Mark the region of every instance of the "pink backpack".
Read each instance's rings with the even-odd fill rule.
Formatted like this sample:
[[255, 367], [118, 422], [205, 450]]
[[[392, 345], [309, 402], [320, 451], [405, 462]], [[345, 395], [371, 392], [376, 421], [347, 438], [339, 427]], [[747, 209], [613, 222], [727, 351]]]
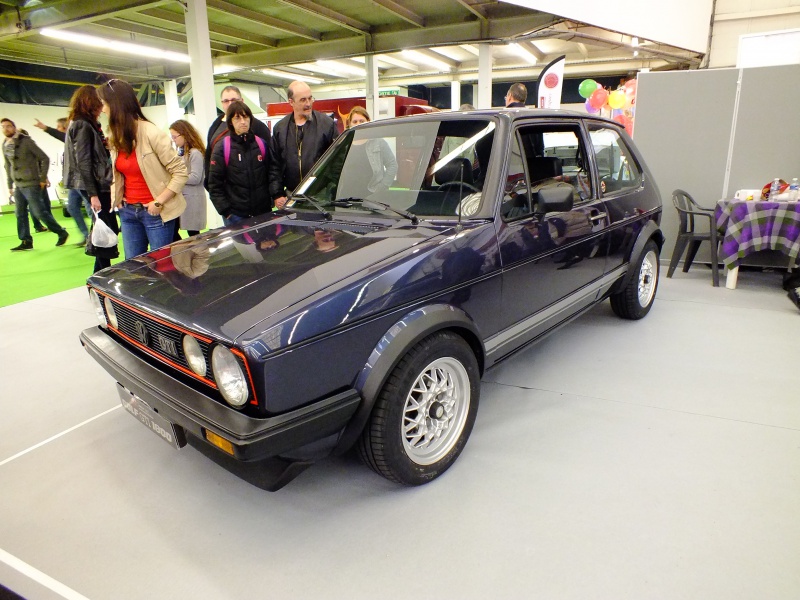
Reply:
[[[230, 157], [231, 149], [231, 138], [228, 134], [223, 140], [224, 148], [224, 155], [225, 165], [228, 166]], [[258, 136], [255, 136], [256, 141], [263, 157], [266, 157], [266, 149], [264, 140]]]

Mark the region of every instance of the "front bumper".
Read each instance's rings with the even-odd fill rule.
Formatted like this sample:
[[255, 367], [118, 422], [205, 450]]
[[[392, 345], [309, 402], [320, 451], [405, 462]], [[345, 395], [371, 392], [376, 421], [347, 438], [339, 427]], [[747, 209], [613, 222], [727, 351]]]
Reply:
[[233, 459], [248, 462], [279, 456], [337, 433], [343, 429], [355, 412], [361, 400], [357, 391], [351, 389], [322, 399], [310, 405], [276, 416], [265, 418], [250, 417], [218, 402], [164, 373], [128, 350], [98, 327], [84, 330], [80, 335], [80, 341], [88, 353], [125, 388], [146, 402], [161, 415], [197, 438], [205, 440], [204, 430], [208, 430], [232, 443], [234, 451]]

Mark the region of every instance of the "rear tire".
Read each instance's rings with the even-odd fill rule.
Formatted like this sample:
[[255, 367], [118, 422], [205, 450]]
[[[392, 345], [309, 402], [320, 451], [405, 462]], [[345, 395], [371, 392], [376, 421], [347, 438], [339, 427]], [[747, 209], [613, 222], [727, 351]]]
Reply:
[[658, 253], [658, 248], [653, 240], [649, 240], [645, 245], [643, 250], [639, 257], [636, 270], [624, 288], [610, 297], [612, 309], [619, 317], [632, 320], [639, 320], [648, 314], [655, 299], [658, 283], [659, 270]]
[[441, 331], [428, 336], [408, 351], [391, 373], [377, 399], [369, 420], [357, 445], [359, 455], [363, 462], [377, 473], [395, 482], [407, 485], [420, 485], [435, 479], [453, 464], [463, 449], [469, 437], [476, 417], [480, 391], [480, 380], [477, 361], [473, 351], [463, 338], [451, 332]]

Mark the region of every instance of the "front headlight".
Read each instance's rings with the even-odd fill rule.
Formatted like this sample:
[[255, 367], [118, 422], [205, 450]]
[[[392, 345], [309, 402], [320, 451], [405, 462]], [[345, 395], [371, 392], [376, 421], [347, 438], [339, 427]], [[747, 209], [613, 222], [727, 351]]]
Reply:
[[227, 402], [237, 408], [242, 406], [246, 403], [248, 396], [248, 391], [244, 374], [234, 354], [227, 348], [221, 345], [216, 345], [212, 352], [212, 369], [214, 377], [220, 391]]
[[199, 376], [205, 376], [207, 368], [207, 363], [197, 339], [190, 335], [184, 335], [182, 342], [183, 350], [189, 367]]
[[100, 297], [94, 289], [90, 289], [89, 294], [90, 294], [90, 298], [101, 326], [106, 328], [108, 324]]
[[118, 320], [112, 303], [109, 297], [105, 297], [104, 303], [106, 310], [108, 322], [113, 329], [118, 329]]

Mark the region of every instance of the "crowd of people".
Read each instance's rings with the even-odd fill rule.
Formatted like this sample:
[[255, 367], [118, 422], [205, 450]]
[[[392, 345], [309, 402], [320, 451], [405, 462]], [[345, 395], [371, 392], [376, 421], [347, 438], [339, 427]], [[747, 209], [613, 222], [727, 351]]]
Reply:
[[[87, 85], [79, 87], [71, 98], [68, 118], [59, 119], [54, 129], [35, 119], [34, 125], [64, 143], [62, 183], [68, 194], [67, 209], [83, 238], [76, 245], [95, 258], [94, 272], [110, 265], [111, 260], [119, 256], [119, 247], [93, 244], [94, 225], [99, 219], [115, 233], [121, 232], [125, 259], [158, 249], [180, 239], [179, 229], [194, 236], [207, 227], [206, 193], [226, 226], [283, 207], [289, 194], [338, 136], [333, 118], [314, 110], [310, 86], [297, 80], [288, 86], [288, 101], [293, 110], [275, 125], [273, 132], [253, 115], [236, 86], [226, 86], [221, 93], [222, 114], [210, 125], [205, 144], [199, 132], [183, 118], [172, 123], [167, 134], [146, 118], [133, 88], [125, 81], [113, 79], [98, 87]], [[9, 119], [2, 119], [4, 156], [9, 193], [15, 206], [19, 244], [12, 251], [33, 250], [29, 215], [35, 231], [50, 231], [59, 236], [56, 245], [62, 247], [70, 236], [50, 212], [48, 169], [51, 161], [30, 136]], [[98, 121], [102, 112], [108, 116], [108, 137]], [[83, 216], [82, 206], [92, 220], [89, 226]]]

